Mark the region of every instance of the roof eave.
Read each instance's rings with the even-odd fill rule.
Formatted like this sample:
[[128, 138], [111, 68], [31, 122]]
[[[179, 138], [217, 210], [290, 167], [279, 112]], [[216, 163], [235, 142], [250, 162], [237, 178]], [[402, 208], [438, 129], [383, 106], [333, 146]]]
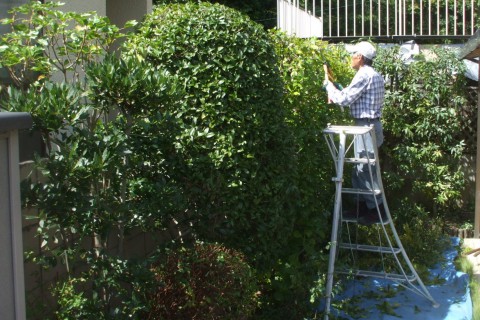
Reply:
[[458, 58], [461, 59], [473, 59], [479, 57], [480, 57], [480, 29], [478, 29], [471, 37], [461, 50], [458, 53]]

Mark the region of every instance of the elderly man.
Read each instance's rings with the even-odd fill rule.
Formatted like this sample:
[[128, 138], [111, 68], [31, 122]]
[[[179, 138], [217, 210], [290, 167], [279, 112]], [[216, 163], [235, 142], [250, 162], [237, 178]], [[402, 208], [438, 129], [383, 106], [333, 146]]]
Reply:
[[[385, 90], [383, 77], [371, 66], [376, 55], [376, 48], [370, 43], [365, 41], [357, 44], [353, 47], [351, 59], [351, 67], [357, 71], [350, 84], [342, 90], [338, 89], [332, 82], [327, 79], [325, 85], [329, 98], [332, 102], [341, 106], [348, 106], [352, 117], [356, 126], [374, 126], [377, 147], [380, 147], [383, 142], [383, 129], [380, 119], [382, 112], [384, 101]], [[367, 225], [379, 222], [379, 215], [377, 209], [377, 204], [383, 219], [381, 220], [385, 221], [386, 217], [381, 194], [376, 196], [376, 198], [372, 195], [358, 195], [356, 209], [343, 213], [343, 218], [356, 218], [359, 223]], [[355, 166], [352, 178], [352, 185], [354, 188], [371, 190], [378, 189], [376, 170], [372, 165], [373, 186], [367, 164], [359, 164]], [[373, 156], [373, 147], [370, 138], [363, 146], [363, 142], [358, 138], [354, 146], [357, 156], [365, 158], [367, 156], [367, 152]]]

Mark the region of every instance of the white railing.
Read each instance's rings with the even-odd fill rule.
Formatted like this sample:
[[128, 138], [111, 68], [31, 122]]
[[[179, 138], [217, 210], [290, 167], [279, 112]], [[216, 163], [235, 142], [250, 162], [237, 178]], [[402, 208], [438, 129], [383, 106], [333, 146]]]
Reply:
[[279, 0], [277, 2], [277, 25], [279, 29], [283, 30], [289, 34], [294, 34], [299, 37], [322, 37], [323, 33], [323, 27], [322, 20], [314, 15], [315, 9], [315, 1], [313, 1], [311, 8], [305, 7], [301, 7], [298, 0], [291, 1]]
[[332, 38], [339, 37], [400, 37], [404, 36], [443, 37], [470, 36], [474, 34], [479, 23], [477, 0], [301, 0], [277, 0], [277, 26], [281, 29], [298, 36], [305, 37], [311, 36]]

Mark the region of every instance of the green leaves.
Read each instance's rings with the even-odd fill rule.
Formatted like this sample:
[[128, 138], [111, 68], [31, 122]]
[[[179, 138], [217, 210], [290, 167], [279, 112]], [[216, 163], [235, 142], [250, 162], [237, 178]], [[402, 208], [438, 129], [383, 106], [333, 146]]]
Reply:
[[464, 67], [462, 62], [458, 60], [452, 52], [434, 48], [429, 59], [421, 56], [408, 66], [403, 64], [397, 57], [398, 50], [394, 48], [389, 50], [382, 50], [377, 60], [376, 65], [389, 81], [387, 83], [387, 91], [384, 114], [386, 136], [384, 148], [387, 152], [385, 160], [404, 182], [403, 186], [415, 192], [409, 196], [415, 199], [423, 199], [422, 204], [441, 213], [447, 213], [456, 208], [464, 186], [464, 178], [460, 163], [464, 148], [462, 119], [461, 112], [466, 104], [465, 93], [465, 80], [463, 76]]
[[[55, 73], [59, 73], [65, 81], [80, 81], [80, 76], [87, 64], [93, 61], [100, 61], [105, 53], [110, 48], [114, 41], [122, 36], [119, 28], [111, 24], [107, 18], [98, 16], [93, 13], [82, 13], [64, 12], [56, 9], [62, 4], [49, 2], [44, 4], [36, 1], [32, 1], [22, 6], [14, 8], [10, 11], [12, 18], [3, 20], [0, 22], [11, 26], [12, 32], [3, 35], [0, 41], [0, 64], [8, 69], [16, 86], [23, 88], [38, 80], [49, 77]], [[125, 27], [132, 27], [136, 23], [130, 20]]]

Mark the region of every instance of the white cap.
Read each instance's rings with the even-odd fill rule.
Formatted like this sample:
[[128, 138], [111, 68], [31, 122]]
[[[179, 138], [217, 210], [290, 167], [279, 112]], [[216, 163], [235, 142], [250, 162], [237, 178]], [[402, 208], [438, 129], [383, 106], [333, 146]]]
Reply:
[[355, 53], [359, 53], [366, 58], [372, 60], [375, 58], [376, 54], [376, 50], [374, 46], [370, 43], [366, 41], [364, 41], [358, 43], [348, 51]]

